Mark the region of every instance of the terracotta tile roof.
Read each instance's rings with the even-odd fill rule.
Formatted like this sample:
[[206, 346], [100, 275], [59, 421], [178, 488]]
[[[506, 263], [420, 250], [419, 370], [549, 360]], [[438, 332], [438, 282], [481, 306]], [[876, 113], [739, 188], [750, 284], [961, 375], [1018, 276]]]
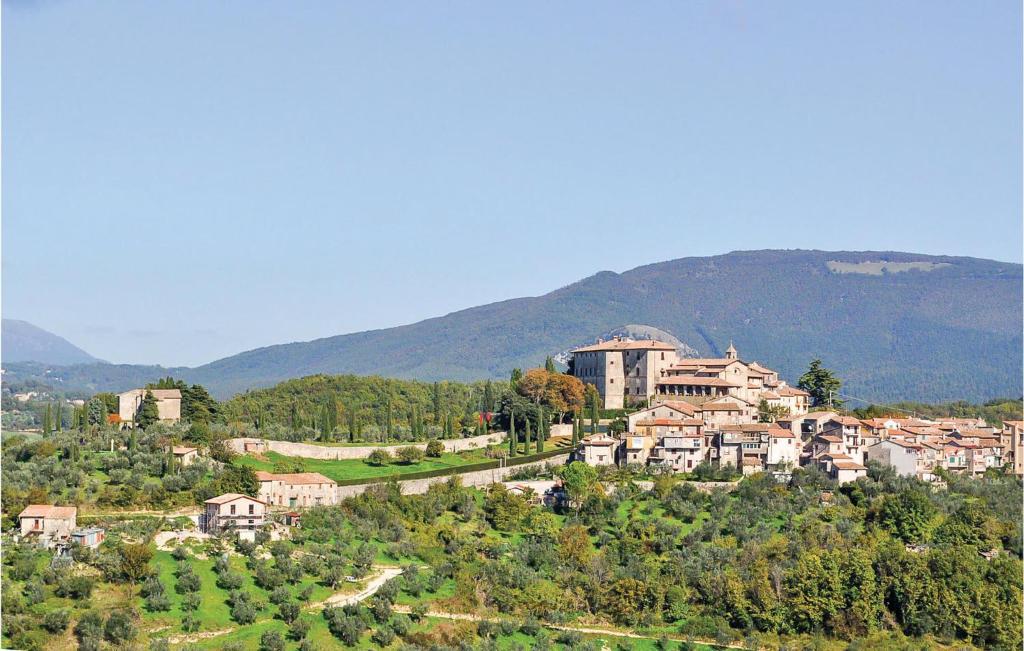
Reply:
[[635, 341], [617, 340], [613, 340], [602, 342], [592, 345], [574, 349], [572, 353], [585, 352], [616, 351], [619, 350], [666, 350], [673, 351], [677, 348], [670, 344], [654, 340], [639, 340]]
[[77, 513], [77, 507], [46, 505], [41, 505], [36, 504], [29, 505], [17, 516], [20, 518], [30, 517], [35, 518], [48, 518], [63, 519], [75, 517]]
[[596, 446], [609, 446], [618, 444], [618, 441], [609, 437], [599, 435], [595, 437], [587, 437], [582, 440], [583, 445]]
[[664, 406], [683, 413], [690, 416], [694, 415], [696, 408], [691, 404], [681, 401], [665, 401], [653, 406]]
[[259, 481], [280, 481], [286, 484], [296, 485], [315, 484], [325, 484], [336, 485], [335, 481], [319, 473], [312, 472], [302, 473], [284, 473], [278, 474], [261, 471], [256, 471], [256, 476]]
[[243, 499], [265, 504], [265, 502], [246, 495], [231, 493], [229, 493], [211, 498], [205, 501], [206, 504], [225, 504], [239, 499]]
[[824, 441], [831, 443], [842, 443], [843, 441], [842, 437], [835, 436], [831, 435], [817, 435], [814, 439]]
[[866, 470], [866, 467], [851, 460], [850, 461], [842, 460], [833, 461], [833, 466], [840, 470]]
[[1017, 428], [1024, 428], [1024, 421], [1016, 420], [1007, 420], [1003, 422], [1004, 426], [1007, 425]]
[[776, 392], [782, 397], [796, 397], [801, 396], [810, 397], [809, 393], [798, 388], [787, 386], [783, 386], [776, 389]]
[[770, 437], [775, 438], [795, 438], [795, 436], [790, 430], [777, 426], [769, 428], [768, 433]]
[[837, 416], [833, 418], [828, 422], [835, 422], [845, 426], [861, 426], [862, 422], [858, 419], [850, 416]]
[[708, 377], [688, 375], [680, 375], [661, 378], [657, 380], [657, 385], [675, 385], [698, 386], [709, 386], [739, 388], [741, 386], [716, 377]]
[[724, 367], [740, 361], [726, 358], [683, 358], [670, 368], [678, 368], [709, 367]]
[[780, 398], [778, 394], [772, 391], [765, 391], [761, 393], [761, 398], [768, 400], [776, 400]]

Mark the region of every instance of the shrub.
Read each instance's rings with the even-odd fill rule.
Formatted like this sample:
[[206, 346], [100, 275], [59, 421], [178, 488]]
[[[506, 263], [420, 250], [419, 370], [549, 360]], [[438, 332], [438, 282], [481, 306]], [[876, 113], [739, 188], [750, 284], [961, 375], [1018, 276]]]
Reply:
[[290, 630], [290, 636], [295, 640], [304, 640], [308, 634], [311, 624], [306, 620], [301, 618], [297, 618], [291, 623]]
[[391, 628], [386, 625], [382, 625], [373, 633], [372, 640], [381, 647], [387, 647], [395, 640], [395, 633]]
[[133, 640], [138, 635], [138, 631], [129, 612], [122, 610], [114, 610], [108, 619], [104, 627], [104, 636], [110, 643], [119, 644]]
[[289, 601], [291, 597], [290, 591], [282, 585], [274, 588], [269, 597], [270, 602], [276, 605], [282, 605]]
[[[162, 592], [158, 594], [153, 594], [146, 598], [145, 605], [146, 609], [151, 612], [165, 612], [171, 610], [171, 603], [167, 595]], [[190, 595], [196, 593], [190, 593]]]
[[189, 593], [183, 596], [181, 605], [182, 609], [187, 612], [197, 611], [201, 604], [201, 598], [198, 592], [192, 592], [194, 593]]
[[66, 630], [70, 620], [70, 612], [66, 609], [60, 609], [47, 612], [44, 616], [42, 622], [42, 627], [49, 632], [53, 634], [61, 633]]
[[298, 617], [300, 610], [298, 604], [286, 602], [279, 605], [279, 609], [282, 620], [289, 624], [295, 621]]
[[266, 631], [261, 635], [260, 642], [260, 651], [284, 651], [285, 645], [284, 639], [280, 633], [276, 631]]
[[418, 462], [424, 458], [424, 451], [418, 447], [414, 446], [407, 446], [399, 449], [397, 455], [400, 461], [405, 464], [410, 464]]
[[376, 449], [368, 455], [367, 460], [371, 465], [382, 466], [390, 462], [392, 458], [389, 452], [383, 449]]
[[437, 458], [442, 456], [444, 452], [444, 444], [439, 440], [433, 439], [427, 443], [425, 453], [427, 457]]
[[218, 587], [224, 590], [236, 590], [242, 586], [244, 582], [244, 577], [242, 574], [235, 572], [224, 572], [219, 575], [216, 583]]
[[399, 636], [405, 636], [409, 631], [412, 624], [410, 618], [404, 614], [396, 614], [391, 619], [389, 623], [392, 630]]
[[195, 592], [199, 591], [201, 586], [201, 582], [197, 574], [191, 573], [180, 575], [177, 581], [175, 590], [180, 594]]
[[84, 600], [89, 598], [94, 587], [94, 581], [88, 577], [80, 576], [76, 576], [63, 580], [59, 581], [56, 591], [57, 596], [68, 598], [74, 600]]

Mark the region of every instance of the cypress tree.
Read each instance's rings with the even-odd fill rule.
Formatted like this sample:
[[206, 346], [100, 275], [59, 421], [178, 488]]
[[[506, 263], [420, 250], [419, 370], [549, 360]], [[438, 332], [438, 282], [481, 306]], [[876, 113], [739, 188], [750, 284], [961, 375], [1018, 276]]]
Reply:
[[386, 402], [385, 425], [385, 443], [389, 440], [392, 434], [392, 403], [389, 395]]
[[433, 401], [434, 419], [437, 424], [441, 425], [441, 397], [440, 386], [438, 382], [434, 382], [433, 387], [433, 395], [432, 397]]
[[553, 359], [551, 356], [547, 356], [545, 363], [545, 370], [549, 373], [558, 373]]
[[57, 432], [62, 432], [63, 411], [63, 407], [62, 403], [58, 400], [56, 410], [56, 421], [55, 423]]
[[516, 456], [517, 452], [517, 438], [515, 429], [514, 410], [510, 411], [510, 421], [508, 434], [509, 442], [509, 456], [512, 457]]
[[580, 416], [578, 411], [573, 414], [572, 444], [572, 450], [574, 450], [578, 447], [579, 443], [579, 435], [581, 427], [581, 421]]
[[546, 425], [544, 411], [543, 407], [540, 407], [538, 411], [538, 430], [536, 444], [536, 450], [538, 454], [544, 451], [545, 429]]
[[524, 454], [529, 455], [530, 450], [531, 430], [531, 426], [529, 417], [527, 417], [525, 421], [524, 440]]
[[596, 435], [597, 431], [597, 426], [599, 419], [599, 407], [597, 395], [593, 395], [591, 401], [590, 410], [591, 412], [590, 416], [591, 422], [591, 435]]
[[48, 434], [51, 430], [52, 422], [52, 411], [50, 403], [47, 403], [43, 419], [43, 424], [42, 426], [44, 434]]

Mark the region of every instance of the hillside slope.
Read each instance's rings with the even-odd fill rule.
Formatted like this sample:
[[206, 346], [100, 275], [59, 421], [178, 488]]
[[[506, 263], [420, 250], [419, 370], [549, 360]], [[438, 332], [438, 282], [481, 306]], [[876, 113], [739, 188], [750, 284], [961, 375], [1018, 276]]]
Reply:
[[62, 365], [85, 364], [100, 361], [61, 337], [25, 321], [5, 318], [0, 325], [0, 346], [2, 346], [2, 361], [7, 362], [16, 362], [33, 361], [48, 364]]
[[[190, 381], [203, 383], [220, 396], [315, 373], [377, 374], [401, 378], [466, 380], [506, 376], [511, 368], [542, 364], [544, 358], [626, 324], [642, 324], [668, 331], [703, 355], [717, 355], [733, 340], [744, 359], [762, 361], [794, 382], [813, 357], [821, 358], [845, 380], [845, 393], [875, 401], [908, 400], [932, 401], [1021, 396], [1022, 265], [969, 258], [883, 252], [751, 251], [657, 263], [621, 273], [602, 272], [542, 296], [502, 301], [403, 326], [256, 349], [178, 373]], [[88, 366], [63, 371], [66, 378], [90, 379]]]
[[[751, 251], [704, 258], [685, 258], [641, 267], [621, 274], [602, 272], [543, 296], [503, 301], [404, 326], [257, 349], [194, 369], [193, 378], [227, 392], [317, 372], [375, 374], [409, 378], [463, 380], [506, 376], [510, 368], [540, 364], [545, 356], [624, 324], [641, 323], [667, 330], [703, 354], [718, 354], [732, 339], [745, 358], [760, 360], [794, 380], [813, 357], [819, 356], [845, 378], [849, 394], [870, 399], [979, 399], [1021, 393], [1022, 266], [975, 259], [886, 252]], [[884, 272], [870, 262], [892, 262]]]

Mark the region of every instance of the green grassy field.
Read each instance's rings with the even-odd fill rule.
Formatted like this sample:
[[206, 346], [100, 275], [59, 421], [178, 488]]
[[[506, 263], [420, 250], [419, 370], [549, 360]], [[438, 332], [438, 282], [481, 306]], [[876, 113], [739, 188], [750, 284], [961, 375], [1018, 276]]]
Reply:
[[[287, 456], [274, 452], [267, 452], [260, 458], [247, 455], [237, 457], [235, 463], [263, 471], [274, 472], [275, 467], [283, 466], [309, 472], [316, 472], [336, 481], [371, 480], [398, 478], [407, 474], [451, 469], [456, 470], [462, 466], [489, 461], [483, 448], [457, 453], [446, 453], [437, 458], [425, 458], [418, 462], [407, 464], [395, 460], [390, 463], [380, 466], [372, 464], [364, 459], [334, 460], [311, 459]], [[563, 438], [549, 440], [544, 450], [567, 449], [570, 445], [570, 440]]]

